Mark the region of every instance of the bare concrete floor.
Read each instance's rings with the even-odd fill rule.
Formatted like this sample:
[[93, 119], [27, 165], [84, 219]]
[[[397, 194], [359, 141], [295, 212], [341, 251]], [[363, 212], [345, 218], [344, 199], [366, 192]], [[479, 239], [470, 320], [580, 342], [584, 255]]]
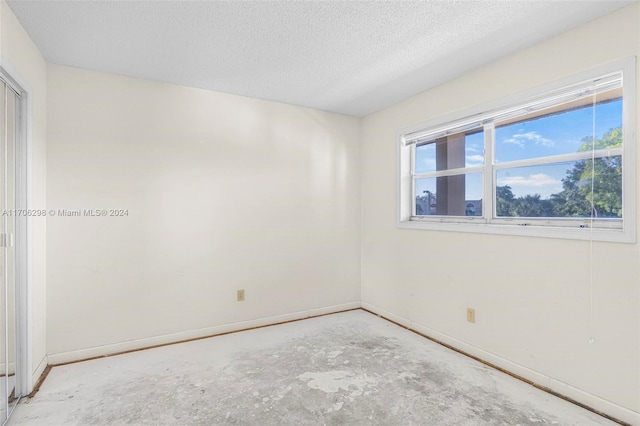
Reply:
[[135, 424], [210, 425], [476, 425], [615, 425], [611, 421], [544, 392], [363, 311], [352, 311], [297, 322], [53, 368], [37, 396], [19, 403], [8, 425], [112, 425]]

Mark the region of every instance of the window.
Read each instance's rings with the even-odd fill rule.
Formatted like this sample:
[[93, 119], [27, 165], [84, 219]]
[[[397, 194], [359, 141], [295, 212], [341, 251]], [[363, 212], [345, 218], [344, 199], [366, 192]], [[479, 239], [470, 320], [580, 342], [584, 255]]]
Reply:
[[635, 59], [629, 59], [498, 102], [457, 115], [406, 129], [399, 134], [399, 223], [400, 227], [498, 233], [629, 242], [635, 242], [635, 131], [634, 127], [635, 89]]

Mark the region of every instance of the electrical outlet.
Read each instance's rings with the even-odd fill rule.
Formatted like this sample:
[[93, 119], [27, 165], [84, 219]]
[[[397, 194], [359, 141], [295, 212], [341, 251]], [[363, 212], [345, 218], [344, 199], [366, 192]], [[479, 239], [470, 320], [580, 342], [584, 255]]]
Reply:
[[467, 308], [467, 321], [473, 323], [475, 323], [475, 309], [471, 308]]
[[242, 290], [237, 290], [237, 301], [244, 301], [245, 299], [245, 292], [242, 288]]

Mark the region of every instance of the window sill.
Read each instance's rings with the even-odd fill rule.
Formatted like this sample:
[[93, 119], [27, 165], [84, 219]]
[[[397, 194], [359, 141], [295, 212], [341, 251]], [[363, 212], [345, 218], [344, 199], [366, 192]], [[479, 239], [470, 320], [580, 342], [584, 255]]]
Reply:
[[515, 224], [493, 223], [480, 222], [476, 223], [468, 222], [447, 222], [424, 220], [405, 220], [397, 222], [397, 227], [401, 229], [407, 229], [454, 232], [490, 234], [535, 237], [561, 239], [579, 240], [626, 243], [636, 243], [635, 230], [622, 229], [585, 228], [575, 227], [543, 226], [534, 224], [523, 226]]

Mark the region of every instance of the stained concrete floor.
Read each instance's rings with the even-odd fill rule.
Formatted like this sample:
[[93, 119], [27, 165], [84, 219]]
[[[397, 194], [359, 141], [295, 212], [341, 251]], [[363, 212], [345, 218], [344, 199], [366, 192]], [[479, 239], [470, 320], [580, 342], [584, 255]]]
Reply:
[[296, 322], [53, 368], [36, 397], [19, 403], [8, 425], [122, 425], [126, 424], [199, 425], [480, 425], [615, 425], [608, 420], [432, 342], [364, 311], [352, 311]]

